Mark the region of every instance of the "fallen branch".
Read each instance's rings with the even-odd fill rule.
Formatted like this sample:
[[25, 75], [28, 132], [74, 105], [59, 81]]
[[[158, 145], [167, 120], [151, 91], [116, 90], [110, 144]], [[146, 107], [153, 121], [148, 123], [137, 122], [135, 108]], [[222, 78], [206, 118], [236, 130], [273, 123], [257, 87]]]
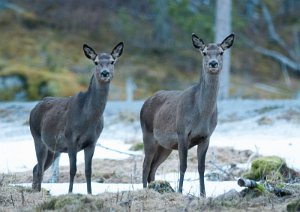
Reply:
[[265, 191], [264, 186], [262, 184], [258, 183], [257, 182], [253, 180], [240, 178], [239, 180], [238, 178], [238, 182], [237, 182], [240, 187], [244, 187], [251, 188], [251, 189], [256, 188], [263, 192]]
[[274, 185], [271, 183], [265, 181], [264, 183], [260, 183], [253, 180], [240, 178], [237, 183], [238, 183], [239, 186], [244, 187], [251, 189], [257, 189], [261, 192], [264, 193], [266, 192], [273, 193], [277, 196], [280, 197], [290, 195], [293, 193], [290, 190], [283, 188], [276, 187], [276, 184]]

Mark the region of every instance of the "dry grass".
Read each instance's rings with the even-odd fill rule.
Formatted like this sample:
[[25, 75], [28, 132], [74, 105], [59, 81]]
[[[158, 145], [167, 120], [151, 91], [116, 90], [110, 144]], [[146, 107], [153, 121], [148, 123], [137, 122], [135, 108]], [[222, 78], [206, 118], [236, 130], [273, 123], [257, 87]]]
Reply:
[[33, 192], [32, 189], [27, 188], [19, 186], [12, 186], [11, 184], [15, 183], [15, 177], [10, 175], [3, 175], [2, 177], [1, 175], [0, 186], [0, 211], [31, 211], [37, 206], [43, 202], [48, 200], [51, 198], [48, 193], [48, 192], [44, 190], [41, 192]]
[[[31, 189], [18, 186], [13, 186], [10, 184], [32, 182], [32, 173], [30, 171], [23, 173], [16, 173], [9, 175], [4, 175], [0, 177], [0, 211], [31, 211], [35, 210], [40, 211], [48, 210], [59, 211], [285, 211], [289, 202], [298, 200], [300, 193], [300, 186], [296, 184], [293, 190], [293, 195], [284, 197], [278, 197], [270, 193], [265, 194], [259, 197], [247, 196], [242, 197], [238, 192], [230, 192], [215, 198], [208, 198], [204, 199], [191, 195], [183, 195], [176, 193], [167, 193], [161, 194], [150, 189], [112, 193], [104, 193], [97, 195], [61, 195], [57, 197], [51, 196], [45, 191], [39, 192], [33, 192]], [[93, 161], [93, 181], [108, 183], [141, 183], [141, 178], [142, 156], [134, 160], [131, 158], [124, 160], [97, 159]], [[208, 150], [207, 157], [207, 169], [212, 170], [231, 163], [246, 163], [252, 153], [251, 151], [238, 151], [231, 148], [219, 148], [215, 147]], [[164, 174], [178, 170], [178, 153], [174, 151], [158, 170], [157, 174]], [[188, 160], [188, 171], [197, 171], [196, 149], [192, 149], [189, 153]], [[61, 167], [59, 182], [69, 182], [69, 167]], [[85, 182], [84, 171], [84, 166], [79, 164], [75, 182]], [[50, 171], [46, 171], [44, 179], [44, 183], [50, 179]]]
[[242, 197], [237, 194], [231, 195], [229, 194], [214, 198], [207, 198], [205, 199], [193, 196], [187, 196], [176, 193], [167, 193], [161, 194], [152, 190], [146, 189], [142, 190], [113, 193], [104, 193], [97, 195], [89, 195], [73, 194], [61, 195], [53, 198], [44, 191], [40, 192], [34, 192], [30, 189], [22, 187], [9, 185], [15, 179], [7, 175], [2, 177], [0, 191], [0, 211], [42, 211], [46, 210], [61, 211], [285, 211], [288, 203], [297, 200], [300, 193], [299, 187], [292, 196], [279, 198], [271, 194], [266, 194], [257, 198]]

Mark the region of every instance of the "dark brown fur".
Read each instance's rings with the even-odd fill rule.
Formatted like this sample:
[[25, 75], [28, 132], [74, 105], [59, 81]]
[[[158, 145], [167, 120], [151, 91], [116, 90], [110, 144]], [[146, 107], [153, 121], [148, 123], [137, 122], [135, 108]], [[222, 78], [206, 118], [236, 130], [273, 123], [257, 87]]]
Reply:
[[199, 83], [183, 91], [159, 91], [151, 97], [146, 100], [141, 110], [140, 118], [143, 135], [145, 156], [143, 166], [143, 187], [146, 187], [148, 183], [155, 179], [155, 173], [159, 165], [164, 162], [173, 150], [179, 150], [180, 168], [179, 192], [182, 192], [183, 181], [185, 172], [187, 167], [187, 154], [189, 149], [197, 145], [199, 178], [200, 182], [200, 194], [205, 197], [204, 175], [205, 167], [205, 158], [210, 138], [217, 124], [217, 96], [219, 85], [219, 73], [222, 68], [223, 51], [230, 48], [233, 43], [234, 38], [233, 34], [229, 35], [221, 44], [206, 44], [194, 34], [192, 36], [193, 45], [203, 54], [203, 69], [201, 70]]
[[[122, 53], [124, 43], [120, 42], [113, 50], [111, 54], [103, 53], [98, 56], [92, 48], [86, 45], [82, 46], [86, 56], [94, 62], [96, 66], [87, 92], [81, 92], [73, 96], [65, 98], [48, 97], [44, 99], [33, 108], [30, 114], [30, 128], [34, 141], [38, 163], [33, 170], [33, 189], [40, 191], [44, 171], [48, 169], [58, 155], [62, 152], [68, 153], [70, 162], [70, 177], [69, 192], [72, 192], [73, 188], [74, 177], [76, 173], [76, 157], [78, 151], [84, 150], [85, 158], [85, 172], [87, 183], [87, 192], [91, 194], [91, 171], [92, 159], [97, 141], [103, 129], [103, 114], [107, 100], [110, 82], [113, 77], [114, 64], [116, 60]], [[106, 56], [104, 60], [102, 56]]]

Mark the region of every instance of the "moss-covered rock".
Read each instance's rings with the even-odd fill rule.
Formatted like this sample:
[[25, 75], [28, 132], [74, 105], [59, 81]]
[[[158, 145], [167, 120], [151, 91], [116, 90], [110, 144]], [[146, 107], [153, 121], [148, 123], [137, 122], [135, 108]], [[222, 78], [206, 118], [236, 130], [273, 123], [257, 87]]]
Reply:
[[[23, 79], [25, 86], [23, 86], [28, 100], [34, 100], [39, 99], [45, 96], [68, 96], [72, 95], [82, 89], [77, 80], [74, 74], [70, 73], [71, 72], [54, 73], [47, 70], [39, 70], [31, 68], [24, 66], [12, 66], [7, 68], [6, 68], [0, 72], [0, 77], [17, 76], [22, 79]], [[10, 96], [5, 96], [5, 99], [0, 99], [1, 100], [12, 100], [15, 95], [12, 91]]]
[[169, 182], [161, 180], [157, 180], [159, 181], [152, 181], [148, 186], [149, 189], [152, 189], [162, 194], [163, 193], [171, 193], [175, 192], [173, 188], [171, 186]]
[[268, 156], [264, 157], [260, 157], [256, 159], [252, 162], [250, 171], [246, 172], [242, 177], [258, 181], [263, 179], [284, 181], [284, 177], [288, 169], [286, 162], [281, 158], [276, 156]]
[[258, 197], [266, 193], [264, 192], [266, 191], [261, 190], [263, 189], [255, 188], [247, 188], [243, 189], [241, 192], [240, 190], [240, 194], [242, 197], [250, 199]]

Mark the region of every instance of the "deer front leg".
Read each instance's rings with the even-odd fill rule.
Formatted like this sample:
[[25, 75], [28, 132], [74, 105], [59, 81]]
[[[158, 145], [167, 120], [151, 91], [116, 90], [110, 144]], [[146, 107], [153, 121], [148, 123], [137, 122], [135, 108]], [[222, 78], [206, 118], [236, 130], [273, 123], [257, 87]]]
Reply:
[[205, 197], [206, 197], [206, 194], [204, 181], [205, 163], [206, 154], [209, 144], [209, 138], [204, 141], [200, 142], [198, 145], [197, 151], [198, 163], [199, 180], [200, 186], [200, 196]]
[[179, 138], [178, 149], [179, 153], [180, 167], [180, 174], [179, 185], [178, 192], [182, 193], [182, 189], [183, 185], [184, 177], [187, 167], [187, 160], [188, 150], [187, 143], [186, 143], [184, 138]]
[[95, 148], [95, 146], [94, 144], [89, 146], [84, 149], [85, 161], [85, 174], [87, 185], [87, 192], [88, 194], [92, 194], [91, 182], [92, 170], [92, 160]]
[[76, 164], [77, 158], [77, 154], [76, 150], [72, 149], [69, 149], [68, 153], [69, 157], [70, 167], [70, 176], [69, 189], [69, 193], [72, 193], [73, 189], [74, 178], [76, 174], [77, 170]]

